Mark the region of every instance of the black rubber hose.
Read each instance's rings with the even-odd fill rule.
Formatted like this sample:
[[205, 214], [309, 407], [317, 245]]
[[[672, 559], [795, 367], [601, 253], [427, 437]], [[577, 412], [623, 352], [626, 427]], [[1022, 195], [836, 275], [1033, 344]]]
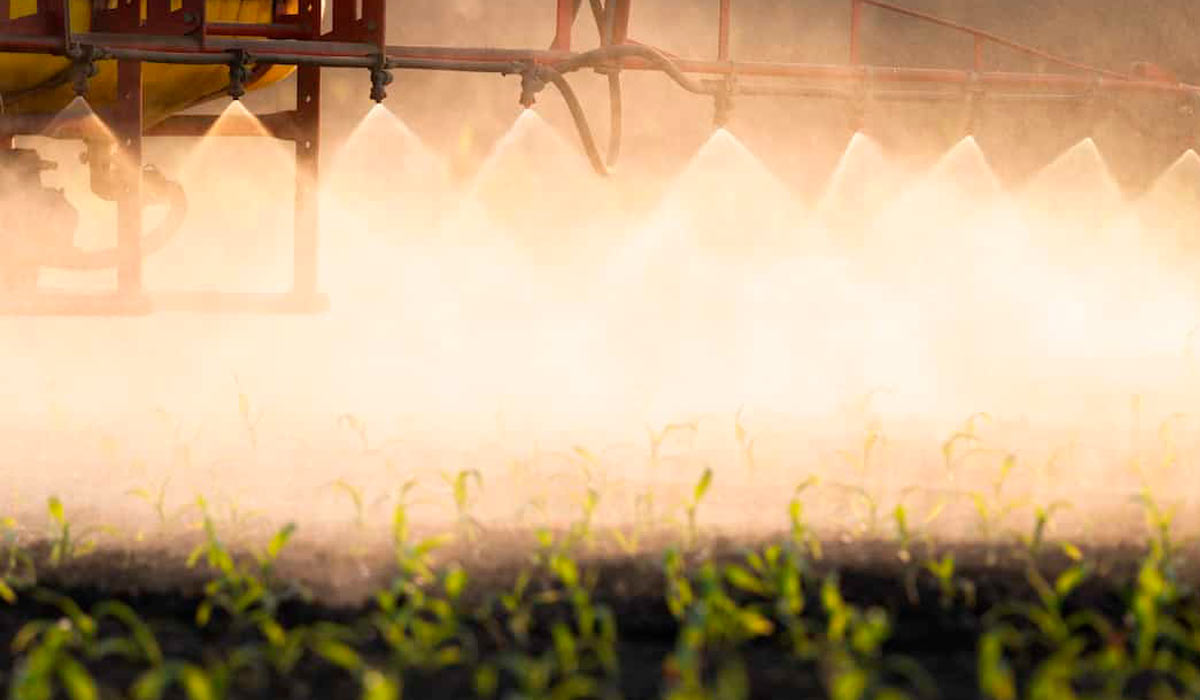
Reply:
[[594, 170], [601, 176], [608, 176], [609, 172], [596, 144], [593, 134], [581, 104], [575, 92], [566, 79], [558, 70], [546, 66], [538, 67], [539, 77], [548, 82], [553, 83], [560, 93], [565, 101], [578, 130], [583, 147]]
[[[177, 183], [159, 177], [152, 184], [156, 198], [165, 201], [169, 208], [167, 214], [157, 227], [141, 239], [141, 255], [147, 256], [160, 250], [176, 236], [182, 225], [188, 209], [188, 203], [183, 188]], [[121, 252], [117, 247], [94, 251], [87, 251], [74, 248], [68, 251], [58, 252], [38, 263], [43, 267], [71, 270], [99, 270], [116, 268], [119, 264]]]
[[561, 74], [567, 74], [588, 67], [600, 67], [613, 61], [629, 58], [643, 58], [665, 73], [686, 91], [696, 94], [711, 96], [717, 92], [714, 88], [690, 77], [683, 73], [668, 56], [657, 50], [647, 46], [624, 44], [581, 53], [575, 57], [554, 64], [554, 68]]
[[608, 75], [610, 106], [610, 133], [609, 148], [606, 161], [609, 168], [614, 167], [619, 160], [623, 138], [623, 108], [622, 89], [620, 73], [615, 71]]
[[39, 84], [19, 90], [6, 93], [0, 93], [0, 105], [5, 108], [18, 103], [24, 99], [62, 86], [70, 82], [72, 71], [72, 66], [68, 66]]
[[[609, 146], [606, 162], [609, 168], [614, 167], [619, 159], [623, 138], [623, 109], [622, 89], [619, 71], [613, 70], [608, 75], [610, 106], [610, 133]], [[609, 21], [611, 15], [602, 4], [600, 0], [590, 0], [590, 6], [603, 45], [608, 46], [611, 41], [611, 27]]]

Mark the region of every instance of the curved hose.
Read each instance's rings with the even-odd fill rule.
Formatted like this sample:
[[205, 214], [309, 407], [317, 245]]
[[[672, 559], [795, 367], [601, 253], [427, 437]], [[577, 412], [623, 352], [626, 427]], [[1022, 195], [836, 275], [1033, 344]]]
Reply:
[[[165, 179], [152, 170], [147, 170], [146, 175], [155, 200], [164, 201], [170, 209], [159, 225], [141, 239], [141, 255], [147, 256], [162, 249], [178, 232], [187, 213], [188, 205], [186, 196], [180, 184]], [[93, 251], [87, 251], [76, 248], [48, 253], [45, 259], [39, 261], [40, 266], [44, 267], [79, 271], [109, 269], [117, 266], [121, 257], [121, 250], [115, 247]]]
[[538, 78], [553, 83], [565, 100], [580, 135], [581, 141], [594, 170], [603, 177], [609, 175], [609, 168], [615, 165], [620, 153], [623, 137], [623, 109], [620, 76], [617, 70], [608, 70], [610, 104], [610, 141], [607, 159], [601, 155], [578, 97], [564, 75], [588, 67], [603, 68], [615, 61], [627, 58], [641, 58], [648, 61], [661, 70], [687, 91], [703, 95], [718, 95], [721, 89], [693, 79], [684, 74], [667, 55], [651, 47], [635, 44], [624, 44], [589, 51], [551, 66], [537, 66]]
[[558, 70], [545, 66], [538, 66], [537, 72], [540, 79], [555, 85], [566, 103], [579, 133], [583, 147], [593, 168], [600, 176], [605, 177], [610, 174], [603, 157], [600, 153], [578, 96], [563, 75]]
[[67, 67], [52, 75], [44, 81], [35, 85], [6, 93], [0, 93], [0, 113], [2, 113], [5, 107], [14, 105], [25, 99], [62, 86], [71, 81], [73, 66], [69, 65]]
[[609, 168], [614, 167], [619, 159], [623, 140], [623, 105], [621, 79], [619, 72], [614, 71], [608, 75], [610, 106], [610, 135], [608, 155], [606, 160]]
[[696, 94], [711, 96], [717, 94], [717, 89], [702, 82], [692, 79], [681, 71], [670, 57], [658, 50], [648, 46], [633, 44], [622, 44], [581, 53], [575, 57], [556, 63], [553, 67], [563, 75], [588, 67], [599, 67], [611, 62], [628, 58], [640, 58], [647, 61], [665, 73], [686, 91]]

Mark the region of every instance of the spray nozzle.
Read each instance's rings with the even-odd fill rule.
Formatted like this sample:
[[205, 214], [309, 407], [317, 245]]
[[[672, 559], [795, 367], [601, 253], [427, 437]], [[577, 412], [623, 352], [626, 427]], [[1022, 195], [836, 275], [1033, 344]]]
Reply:
[[861, 76], [856, 89], [848, 103], [850, 125], [853, 132], [858, 133], [866, 132], [868, 112], [871, 99], [871, 91], [874, 84], [874, 68], [864, 65], [861, 69]]
[[982, 80], [978, 72], [971, 72], [966, 87], [967, 113], [966, 136], [976, 136], [982, 123], [982, 105], [985, 92]]
[[733, 96], [737, 90], [736, 76], [729, 74], [714, 94], [714, 126], [719, 129], [727, 126], [731, 118], [734, 106]]
[[387, 88], [394, 80], [392, 73], [382, 66], [377, 66], [371, 70], [371, 86], [370, 99], [377, 103], [382, 103], [387, 97]]
[[72, 60], [70, 72], [72, 88], [76, 96], [85, 97], [89, 89], [90, 80], [98, 74], [99, 70], [96, 61], [97, 57], [95, 49], [90, 46], [74, 46], [69, 53]]
[[238, 100], [246, 94], [246, 83], [251, 79], [250, 64], [250, 56], [243, 50], [236, 50], [234, 54], [234, 58], [229, 65], [229, 80], [228, 93], [232, 99]]
[[520, 103], [523, 107], [528, 108], [532, 107], [536, 102], [536, 96], [546, 87], [546, 81], [539, 67], [535, 64], [531, 62], [520, 72], [522, 77]]

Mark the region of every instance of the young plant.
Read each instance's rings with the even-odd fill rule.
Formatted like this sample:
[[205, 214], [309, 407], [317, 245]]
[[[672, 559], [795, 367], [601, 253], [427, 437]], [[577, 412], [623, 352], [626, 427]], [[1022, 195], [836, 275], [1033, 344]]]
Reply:
[[805, 552], [817, 561], [822, 560], [823, 554], [820, 538], [809, 526], [805, 520], [803, 503], [801, 499], [803, 492], [812, 487], [819, 485], [820, 481], [818, 476], [811, 476], [795, 488], [792, 498], [789, 503], [788, 512], [790, 523], [790, 543], [794, 552], [798, 554]]
[[[128, 605], [114, 601], [100, 602], [87, 614], [71, 598], [40, 589], [32, 594], [38, 602], [56, 608], [61, 616], [54, 620], [40, 619], [25, 624], [12, 639], [12, 651], [19, 656], [11, 689], [13, 698], [45, 698], [63, 696], [77, 700], [102, 697], [100, 686], [84, 664], [88, 662], [102, 662], [111, 657], [120, 657], [128, 662], [158, 668], [163, 662], [163, 655], [159, 644], [149, 627]], [[107, 620], [123, 630], [124, 634], [103, 634]]]
[[169, 522], [180, 516], [186, 511], [187, 507], [180, 509], [172, 514], [166, 504], [168, 486], [172, 480], [168, 477], [159, 484], [157, 488], [141, 487], [127, 491], [126, 495], [134, 497], [145, 503], [153, 510], [157, 522], [157, 526], [160, 530], [165, 528]]
[[62, 502], [57, 496], [50, 496], [47, 501], [47, 509], [51, 522], [49, 565], [57, 567], [66, 562], [94, 551], [97, 545], [97, 536], [104, 528], [90, 528], [77, 532], [73, 531], [72, 523], [67, 519]]
[[697, 540], [698, 535], [697, 514], [698, 508], [711, 486], [713, 478], [713, 472], [711, 468], [706, 468], [694, 486], [691, 498], [686, 507], [686, 512], [689, 540], [693, 545]]
[[237, 391], [239, 416], [244, 430], [252, 450], [257, 451], [259, 444], [259, 427], [265, 412], [261, 409], [254, 411], [249, 395], [243, 388], [237, 375], [235, 373], [234, 380]]
[[468, 542], [474, 542], [482, 532], [483, 528], [480, 522], [471, 515], [470, 510], [472, 501], [470, 485], [472, 478], [475, 482], [477, 489], [483, 490], [483, 475], [477, 470], [460, 470], [453, 478], [445, 477], [452, 487], [452, 492], [458, 520], [458, 528]]
[[259, 625], [265, 621], [273, 620], [280, 605], [288, 599], [308, 596], [304, 590], [293, 584], [279, 581], [274, 574], [274, 566], [296, 529], [292, 522], [276, 531], [263, 551], [255, 553], [251, 562], [239, 561], [221, 540], [203, 499], [199, 499], [198, 505], [203, 515], [205, 541], [195, 547], [187, 559], [187, 565], [192, 568], [204, 556], [209, 568], [216, 576], [204, 586], [205, 597], [196, 610], [196, 623], [201, 627], [207, 626], [216, 610], [225, 611], [237, 625]]
[[37, 573], [33, 557], [19, 545], [16, 521], [7, 517], [0, 520], [0, 560], [2, 564], [0, 571], [0, 600], [10, 604], [17, 603], [18, 591], [37, 585]]
[[735, 438], [738, 444], [739, 452], [742, 463], [748, 474], [752, 475], [756, 472], [756, 468], [754, 452], [755, 446], [755, 440], [749, 436], [742, 417], [743, 409], [740, 407], [735, 415]]
[[333, 482], [332, 487], [347, 497], [353, 506], [355, 515], [355, 524], [360, 529], [365, 527], [365, 507], [364, 498], [362, 490], [354, 486], [344, 479], [340, 478], [337, 481]]
[[396, 505], [393, 510], [392, 527], [392, 542], [399, 581], [409, 581], [421, 585], [434, 579], [432, 555], [445, 544], [450, 537], [444, 536], [433, 536], [417, 541], [413, 541], [408, 514], [408, 495], [416, 485], [416, 481], [410, 480], [401, 487]]
[[662, 462], [662, 447], [668, 438], [677, 433], [689, 433], [693, 434], [699, 429], [695, 422], [677, 423], [668, 424], [658, 431], [646, 427], [649, 442], [650, 460], [650, 466], [654, 474], [658, 472]]

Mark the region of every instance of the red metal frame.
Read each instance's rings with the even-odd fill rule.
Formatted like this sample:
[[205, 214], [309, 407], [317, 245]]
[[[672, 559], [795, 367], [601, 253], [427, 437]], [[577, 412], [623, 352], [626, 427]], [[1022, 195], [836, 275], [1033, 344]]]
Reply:
[[37, 11], [33, 14], [10, 19], [11, 9], [10, 0], [0, 0], [0, 33], [4, 33], [19, 36], [58, 36], [64, 31], [67, 8], [66, 0], [38, 0]]
[[[968, 86], [962, 93], [971, 99], [990, 89], [1023, 90], [1032, 95], [1061, 90], [1080, 95], [1127, 91], [1198, 97], [1200, 88], [1168, 80], [1159, 80], [1096, 68], [978, 29], [882, 0], [850, 0], [849, 62], [843, 65], [734, 61], [731, 50], [733, 0], [714, 0], [718, 23], [715, 59], [686, 59], [650, 50], [630, 38], [632, 0], [604, 0], [595, 16], [601, 51], [584, 53], [572, 52], [572, 32], [583, 0], [556, 0], [555, 35], [547, 51], [386, 45], [386, 0], [328, 0], [333, 30], [322, 33], [319, 0], [300, 0], [298, 13], [286, 14], [284, 2], [277, 2], [270, 23], [208, 23], [205, 0], [146, 0], [146, 18], [141, 17], [141, 0], [108, 0], [94, 8], [90, 32], [70, 33], [67, 0], [39, 0], [35, 14], [9, 20], [10, 0], [0, 0], [0, 51], [118, 58], [118, 101], [105, 116], [121, 140], [127, 167], [124, 189], [118, 199], [119, 258], [117, 291], [110, 297], [51, 296], [0, 301], [0, 312], [81, 314], [141, 313], [157, 308], [228, 312], [315, 311], [325, 305], [318, 288], [318, 187], [322, 67], [355, 67], [373, 70], [420, 69], [511, 73], [543, 68], [562, 81], [555, 68], [593, 67], [608, 72], [616, 106], [620, 98], [616, 70], [665, 70], [687, 89], [727, 100], [734, 94], [804, 94], [816, 88], [858, 95], [867, 84], [887, 84], [916, 95], [923, 85]], [[278, 295], [146, 294], [141, 285], [141, 142], [144, 135], [203, 135], [212, 124], [211, 117], [174, 116], [147, 131], [142, 114], [141, 62], [226, 64], [247, 59], [256, 62], [299, 66], [295, 109], [262, 117], [271, 134], [296, 144], [297, 172], [292, 289]], [[938, 69], [863, 65], [863, 16], [868, 8], [971, 35], [974, 49], [970, 67]], [[1063, 69], [1055, 73], [988, 72], [985, 61], [989, 44], [1015, 51]], [[37, 133], [45, 118], [0, 116], [0, 147], [11, 147], [13, 133]], [[788, 79], [785, 86], [747, 86], [732, 78]], [[697, 83], [689, 74], [725, 79]]]

